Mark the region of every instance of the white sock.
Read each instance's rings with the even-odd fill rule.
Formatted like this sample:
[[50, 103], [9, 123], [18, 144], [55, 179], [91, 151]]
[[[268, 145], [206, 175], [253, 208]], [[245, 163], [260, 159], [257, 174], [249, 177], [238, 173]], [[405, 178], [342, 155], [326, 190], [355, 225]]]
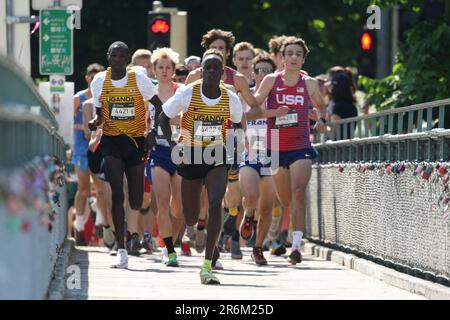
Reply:
[[302, 231], [293, 231], [292, 233], [293, 237], [292, 250], [300, 250], [301, 242], [303, 235]]
[[79, 232], [84, 230], [84, 216], [76, 215], [75, 225], [75, 229]]
[[103, 217], [99, 209], [98, 211], [97, 209], [96, 214], [96, 219], [95, 224], [96, 226], [100, 225], [103, 225], [104, 224]]

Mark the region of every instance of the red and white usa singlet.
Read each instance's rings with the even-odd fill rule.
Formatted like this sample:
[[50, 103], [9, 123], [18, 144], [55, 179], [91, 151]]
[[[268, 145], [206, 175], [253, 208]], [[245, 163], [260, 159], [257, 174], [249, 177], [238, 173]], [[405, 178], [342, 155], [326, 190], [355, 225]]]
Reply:
[[[294, 86], [287, 86], [282, 79], [282, 73], [277, 74], [275, 82], [268, 96], [267, 109], [276, 109], [282, 106], [287, 106], [291, 109], [286, 116], [268, 119], [268, 124], [267, 139], [268, 149], [280, 152], [308, 149], [312, 148], [309, 135], [310, 130], [309, 115], [309, 108], [310, 98], [306, 84], [306, 76], [301, 73], [298, 83]], [[271, 140], [278, 138], [278, 147], [276, 142]]]

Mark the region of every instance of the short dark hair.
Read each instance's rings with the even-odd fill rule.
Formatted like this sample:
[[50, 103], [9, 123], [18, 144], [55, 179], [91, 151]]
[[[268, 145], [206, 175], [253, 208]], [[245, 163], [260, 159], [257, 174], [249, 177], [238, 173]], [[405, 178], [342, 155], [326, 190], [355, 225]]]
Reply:
[[189, 70], [183, 65], [178, 65], [175, 70], [175, 75], [180, 76], [188, 76], [189, 72]]
[[253, 68], [255, 68], [257, 64], [263, 62], [268, 63], [272, 66], [273, 70], [276, 70], [276, 65], [272, 58], [271, 58], [269, 54], [265, 53], [267, 54], [261, 54], [257, 56], [253, 59]]
[[109, 46], [108, 51], [108, 53], [110, 53], [112, 49], [116, 48], [120, 48], [129, 52], [129, 48], [128, 48], [127, 44], [123, 43], [125, 42], [119, 41], [117, 41], [113, 43]]
[[331, 97], [334, 102], [343, 102], [341, 101], [350, 102], [354, 102], [355, 100], [352, 90], [351, 80], [347, 74], [339, 72], [333, 75], [331, 79], [331, 83], [333, 86], [331, 94]]
[[283, 43], [281, 49], [281, 51], [284, 57], [285, 53], [286, 47], [290, 45], [298, 45], [302, 47], [304, 51], [304, 57], [306, 57], [310, 51], [306, 44], [306, 43], [303, 39], [295, 37], [287, 37], [285, 41]]
[[286, 40], [287, 36], [283, 35], [281, 36], [277, 36], [275, 35], [270, 39], [268, 44], [269, 50], [269, 52], [275, 55], [280, 51], [284, 41]]
[[226, 31], [224, 31], [220, 29], [213, 29], [209, 31], [204, 35], [203, 34], [201, 45], [203, 47], [207, 50], [210, 46], [215, 40], [220, 39], [224, 41], [226, 45], [227, 50], [231, 52], [235, 42], [235, 38], [232, 32]]

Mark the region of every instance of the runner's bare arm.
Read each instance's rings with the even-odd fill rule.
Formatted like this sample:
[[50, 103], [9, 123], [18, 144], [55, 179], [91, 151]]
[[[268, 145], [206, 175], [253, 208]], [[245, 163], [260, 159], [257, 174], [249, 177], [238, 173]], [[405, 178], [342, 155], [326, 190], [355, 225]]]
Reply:
[[262, 114], [262, 109], [261, 111], [260, 105], [255, 98], [255, 97], [251, 92], [247, 81], [245, 77], [239, 73], [235, 74], [234, 79], [236, 90], [241, 95], [245, 102], [249, 105], [251, 109], [250, 114], [258, 119], [259, 118], [260, 118]]
[[200, 79], [201, 78], [202, 68], [198, 68], [198, 69], [191, 71], [186, 79], [185, 83], [186, 85], [194, 82]]
[[91, 136], [91, 132], [89, 128], [89, 121], [93, 120], [92, 119], [93, 109], [93, 103], [90, 101], [86, 101], [83, 106], [83, 129], [85, 136], [86, 140], [90, 140]]
[[77, 95], [75, 95], [74, 98], [74, 107], [73, 111], [74, 113], [74, 117], [77, 114], [80, 103], [80, 97]]
[[99, 126], [103, 124], [104, 119], [103, 118], [102, 109], [100, 108], [96, 108], [96, 115], [88, 124], [90, 130], [92, 131], [96, 131]]
[[313, 78], [308, 78], [306, 81], [308, 91], [310, 95], [311, 100], [316, 108], [319, 110], [320, 114], [319, 117], [324, 118], [326, 114], [326, 106], [320, 93], [320, 90], [318, 80]]
[[[270, 93], [275, 82], [276, 77], [273, 73], [265, 77], [262, 82], [258, 90], [255, 95], [255, 99], [260, 106], [265, 104], [265, 102]], [[287, 107], [281, 107], [277, 109], [270, 110], [265, 107], [261, 107], [262, 112], [259, 118], [252, 114], [251, 111], [246, 114], [248, 121], [256, 120], [261, 118], [265, 118], [280, 117], [286, 115], [290, 108]]]

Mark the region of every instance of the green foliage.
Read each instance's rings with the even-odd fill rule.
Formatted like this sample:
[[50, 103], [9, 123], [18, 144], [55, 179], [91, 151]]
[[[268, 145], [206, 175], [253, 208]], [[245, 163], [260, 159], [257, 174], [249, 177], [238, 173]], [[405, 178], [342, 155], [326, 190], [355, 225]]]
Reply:
[[399, 51], [397, 58], [397, 63], [393, 68], [393, 73], [384, 79], [378, 80], [360, 77], [360, 84], [368, 91], [367, 100], [370, 104], [375, 104], [378, 110], [382, 110], [419, 103], [448, 98], [450, 97], [450, 61], [448, 58], [448, 48], [450, 48], [450, 26], [446, 20], [437, 20], [435, 21], [426, 21], [417, 25], [407, 33], [405, 45]]

